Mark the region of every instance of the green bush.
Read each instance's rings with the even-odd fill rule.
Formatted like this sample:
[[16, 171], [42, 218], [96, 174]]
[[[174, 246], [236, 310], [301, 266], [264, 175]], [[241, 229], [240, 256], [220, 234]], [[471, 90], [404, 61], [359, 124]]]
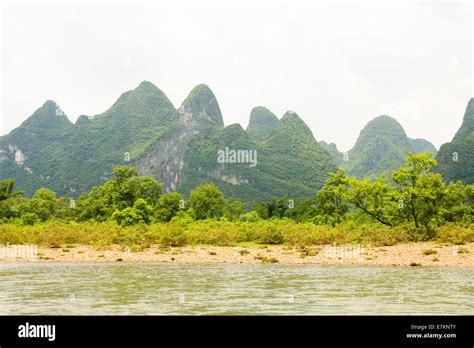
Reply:
[[162, 244], [175, 247], [182, 246], [188, 244], [188, 238], [185, 229], [181, 226], [175, 224], [171, 224], [166, 228], [162, 229], [159, 235], [160, 236], [159, 241]]
[[22, 215], [22, 218], [21, 218], [24, 225], [33, 225], [39, 222], [39, 220], [38, 216], [34, 213], [26, 213]]
[[474, 230], [471, 226], [467, 227], [460, 226], [453, 223], [449, 223], [445, 225], [440, 227], [436, 231], [436, 239], [440, 240], [440, 241], [454, 244], [459, 245], [467, 243], [474, 242]]
[[283, 233], [277, 228], [279, 227], [273, 224], [270, 224], [261, 229], [259, 235], [258, 239], [258, 243], [263, 244], [282, 244], [284, 240]]
[[[137, 249], [142, 249], [155, 244], [162, 244], [172, 246], [180, 246], [188, 244], [201, 244], [229, 246], [244, 242], [250, 242], [264, 244], [283, 244], [299, 246], [319, 245], [337, 243], [365, 244], [377, 246], [385, 246], [418, 241], [420, 231], [411, 225], [390, 227], [379, 224], [366, 224], [362, 225], [346, 222], [333, 227], [308, 223], [297, 223], [289, 219], [261, 220], [254, 222], [204, 220], [194, 221], [185, 214], [174, 218], [168, 223], [157, 223], [148, 225], [143, 223], [127, 226], [121, 226], [113, 222], [88, 222], [82, 223], [59, 221], [37, 222], [34, 216], [25, 215], [24, 218], [30, 219], [28, 224], [22, 219], [12, 220], [8, 223], [0, 223], [0, 244], [31, 244], [57, 246], [68, 244], [83, 244], [101, 248], [115, 244]], [[474, 242], [474, 231], [471, 226], [465, 227], [450, 223], [434, 229], [437, 241], [459, 245]]]

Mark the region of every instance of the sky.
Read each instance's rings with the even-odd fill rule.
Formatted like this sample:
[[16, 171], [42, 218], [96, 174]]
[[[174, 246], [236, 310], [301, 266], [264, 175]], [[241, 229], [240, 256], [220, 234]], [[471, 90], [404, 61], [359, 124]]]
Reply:
[[80, 4], [69, 2], [3, 2], [1, 10], [1, 99], [0, 135], [4, 135], [19, 125], [48, 99], [56, 101], [72, 122], [80, 115], [96, 115], [108, 109], [123, 92], [133, 89], [143, 80], [152, 81], [178, 107], [195, 85], [205, 83], [212, 89], [218, 100], [226, 126], [237, 122], [246, 128], [252, 107], [265, 105], [280, 118], [288, 109], [294, 111], [308, 124], [317, 140], [337, 143], [340, 151], [349, 151], [365, 124], [378, 115], [386, 114], [398, 119], [410, 137], [428, 139], [437, 147], [451, 140], [461, 123], [469, 98], [473, 97], [472, 3], [443, 3], [309, 2], [198, 2], [88, 2]]

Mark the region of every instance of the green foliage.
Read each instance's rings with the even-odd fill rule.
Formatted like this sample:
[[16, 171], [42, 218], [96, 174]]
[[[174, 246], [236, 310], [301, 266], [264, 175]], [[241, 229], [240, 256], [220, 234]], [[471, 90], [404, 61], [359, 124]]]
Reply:
[[217, 101], [212, 91], [208, 86], [204, 84], [197, 85], [199, 86], [194, 87], [182, 104], [184, 111], [191, 112], [195, 115], [199, 117], [202, 115], [208, 116], [202, 119], [203, 120], [219, 126], [223, 126], [224, 124], [221, 112]]
[[460, 182], [453, 182], [446, 186], [440, 175], [432, 172], [431, 167], [436, 164], [429, 153], [415, 154], [410, 153], [405, 164], [392, 173], [392, 181], [388, 183], [382, 175], [378, 180], [349, 178], [341, 169], [331, 174], [314, 199], [294, 200], [284, 197], [265, 202], [254, 202], [251, 212], [246, 212], [244, 203], [235, 199], [225, 199], [221, 191], [211, 183], [202, 184], [192, 191], [185, 207], [181, 195], [175, 192], [161, 195], [162, 185], [151, 177], [139, 176], [136, 168], [118, 166], [113, 168], [113, 178], [79, 197], [76, 207], [68, 197], [58, 197], [54, 191], [44, 188], [38, 189], [30, 200], [14, 192], [12, 180], [0, 182], [4, 194], [0, 204], [0, 242], [29, 242], [57, 246], [63, 243], [82, 243], [103, 246], [115, 243], [141, 249], [157, 243], [172, 246], [191, 244], [232, 245], [245, 242], [269, 244], [311, 245], [337, 243], [368, 243], [376, 245], [392, 245], [396, 243], [434, 239], [455, 244], [474, 242], [474, 233], [471, 226], [474, 207], [474, 185], [464, 185]]
[[436, 156], [438, 152], [434, 145], [425, 139], [418, 138], [416, 139], [409, 139], [409, 140], [411, 147], [411, 151], [416, 154], [425, 152], [429, 152], [430, 153], [434, 156]]
[[214, 218], [218, 218], [222, 216], [223, 212], [224, 199], [221, 191], [220, 191], [212, 184], [204, 184], [194, 189], [190, 194], [190, 202], [193, 212], [195, 219], [199, 220], [203, 219]]
[[317, 198], [321, 213], [334, 218], [333, 223], [341, 222], [349, 207], [346, 200], [345, 194], [347, 190], [347, 178], [343, 170], [339, 170], [334, 173], [330, 173], [330, 177], [326, 181], [324, 186], [317, 194]]
[[440, 175], [430, 172], [432, 166], [437, 164], [435, 160], [431, 159], [432, 153], [415, 154], [409, 153], [406, 163], [399, 169], [392, 172], [392, 184], [386, 183], [383, 176], [374, 181], [368, 178], [360, 180], [346, 176], [342, 169], [331, 175], [323, 189], [318, 192], [319, 212], [323, 215], [318, 215], [312, 222], [339, 223], [345, 219], [349, 219], [349, 211], [352, 219], [356, 218], [350, 210], [351, 206], [356, 208], [374, 220], [388, 226], [392, 226], [409, 222], [413, 223], [416, 228], [422, 227], [426, 230], [416, 238], [433, 238], [432, 228], [448, 221], [454, 221], [469, 225], [472, 220], [473, 205], [474, 199], [472, 185], [462, 185], [462, 183], [451, 183], [447, 188]]
[[473, 222], [474, 212], [474, 185], [463, 185], [461, 181], [456, 182], [451, 182], [447, 187], [443, 199], [443, 203], [438, 212], [438, 218], [441, 222], [446, 221], [461, 223], [468, 225]]
[[258, 242], [262, 244], [282, 244], [284, 240], [284, 238], [283, 234], [280, 230], [276, 225], [268, 225], [262, 232], [259, 237]]
[[15, 180], [11, 179], [6, 179], [1, 181], [0, 182], [0, 201], [6, 200], [13, 197], [21, 196], [24, 193], [20, 192], [13, 192], [14, 187], [15, 183]]
[[[122, 94], [110, 108], [101, 114], [89, 117], [82, 115], [72, 125], [55, 102], [48, 101], [18, 128], [0, 139], [0, 177], [15, 177], [19, 186], [29, 197], [40, 187], [50, 188], [60, 195], [77, 197], [95, 187], [100, 187], [115, 174], [110, 171], [113, 166], [127, 164], [139, 166], [141, 172], [163, 181], [168, 192], [171, 188], [186, 195], [194, 188], [206, 182], [212, 183], [227, 196], [239, 199], [248, 204], [255, 199], [264, 200], [286, 196], [296, 199], [309, 198], [323, 185], [328, 173], [336, 170], [336, 165], [327, 152], [317, 143], [308, 127], [295, 113], [287, 112], [280, 121], [267, 109], [259, 106], [252, 111], [248, 132], [239, 125], [225, 127], [218, 103], [212, 91], [205, 85], [196, 86], [177, 111], [164, 93], [152, 84], [144, 81], [135, 89]], [[247, 163], [233, 164], [221, 164], [216, 161], [217, 151], [226, 147], [237, 150], [257, 151], [258, 163], [256, 167], [250, 167]], [[169, 148], [176, 149], [178, 158], [182, 160], [178, 169], [172, 168], [162, 161], [156, 163], [151, 160], [161, 156], [158, 152]], [[89, 216], [100, 216], [102, 220], [109, 218], [115, 209], [109, 209], [96, 206]], [[134, 202], [128, 202], [117, 209], [122, 210]]]
[[227, 220], [232, 221], [238, 220], [241, 215], [245, 212], [245, 205], [243, 202], [238, 199], [232, 198], [228, 198], [230, 199], [225, 199], [224, 204], [224, 213], [223, 215]]
[[259, 215], [256, 211], [252, 211], [250, 212], [245, 213], [241, 215], [240, 216], [240, 220], [244, 222], [256, 222], [260, 220], [261, 219]]
[[466, 109], [461, 127], [455, 135], [452, 141], [441, 146], [440, 150], [436, 159], [439, 163], [439, 167], [435, 170], [441, 174], [446, 182], [462, 180], [466, 184], [474, 184], [474, 172], [473, 168], [474, 160], [474, 98], [471, 98]]
[[432, 166], [437, 164], [436, 160], [431, 159], [431, 153], [422, 153], [416, 155], [409, 153], [407, 162], [398, 170], [392, 172], [392, 179], [399, 187], [396, 193], [399, 203], [398, 207], [401, 215], [405, 218], [412, 221], [417, 228], [421, 225], [428, 228], [434, 217], [438, 214], [446, 189], [444, 184], [440, 175], [429, 172]]
[[0, 219], [7, 219], [21, 216], [20, 207], [28, 200], [22, 197], [23, 192], [14, 191], [15, 180], [11, 179], [0, 180]]
[[281, 198], [279, 199], [274, 199], [270, 202], [265, 204], [266, 209], [267, 211], [266, 215], [270, 218], [282, 218], [288, 216], [289, 212], [289, 202], [287, 198]]
[[268, 136], [277, 128], [279, 120], [271, 111], [266, 108], [262, 106], [254, 107], [251, 112], [248, 126], [246, 130], [250, 138], [257, 140], [262, 140]]
[[327, 152], [318, 144], [311, 131], [299, 116], [293, 112], [286, 112], [274, 132], [260, 143], [259, 158], [262, 158], [257, 167], [262, 173], [268, 174], [273, 178], [270, 182], [277, 187], [268, 190], [272, 193], [271, 197], [287, 197], [293, 200], [312, 197], [307, 192], [315, 192], [323, 186], [329, 172], [337, 170], [336, 164]]
[[177, 215], [178, 212], [181, 208], [181, 204], [183, 200], [182, 195], [176, 192], [172, 192], [162, 196], [158, 202], [155, 211], [155, 219], [160, 222], [169, 222], [173, 217]]
[[333, 143], [328, 144], [327, 142], [323, 141], [319, 141], [319, 145], [325, 150], [326, 150], [334, 161], [338, 166], [343, 166], [344, 154], [340, 152], [337, 148], [337, 145]]
[[385, 178], [383, 176], [373, 182], [368, 178], [362, 180], [358, 180], [354, 178], [347, 178], [346, 183], [348, 189], [344, 194], [344, 198], [355, 207], [361, 210], [370, 216], [375, 220], [385, 225], [394, 226], [391, 217], [394, 207], [394, 201], [392, 195], [392, 189], [390, 185], [384, 182]]
[[349, 150], [347, 161], [343, 162], [342, 167], [350, 176], [354, 176], [359, 179], [366, 178], [376, 179], [382, 175], [389, 176], [390, 172], [397, 169], [403, 164], [405, 159], [409, 152], [417, 153], [420, 149], [433, 148], [435, 147], [426, 141], [408, 139], [403, 127], [395, 120], [391, 117], [383, 115], [376, 118], [369, 122], [361, 132], [353, 149]]
[[133, 207], [128, 207], [122, 210], [115, 210], [112, 215], [112, 219], [116, 221], [119, 225], [124, 226], [129, 226], [141, 223], [145, 223], [146, 224], [150, 223], [151, 218], [152, 214], [152, 208], [144, 199], [140, 198], [141, 199], [136, 200]]
[[39, 222], [40, 221], [36, 213], [27, 212], [29, 213], [24, 213], [21, 218], [24, 225], [33, 225]]
[[[82, 116], [72, 125], [55, 102], [48, 101], [20, 126], [9, 134], [0, 138], [0, 153], [6, 156], [6, 160], [0, 162], [0, 177], [11, 177], [16, 179], [20, 188], [30, 196], [40, 187], [47, 187], [62, 195], [69, 195], [75, 192], [81, 193], [101, 184], [111, 176], [112, 165], [127, 163], [128, 154], [130, 164], [147, 152], [156, 141], [172, 131], [173, 123], [178, 114], [174, 107], [164, 93], [149, 82], [143, 82], [136, 89], [122, 94], [114, 104], [105, 112], [92, 118]], [[25, 162], [21, 165], [15, 164], [15, 156], [21, 152], [26, 157]]]
[[[289, 219], [281, 220], [258, 221], [253, 223], [206, 220], [192, 221], [176, 217], [168, 224], [142, 224], [130, 226], [121, 226], [113, 222], [66, 223], [59, 221], [50, 221], [32, 225], [20, 223], [0, 223], [0, 244], [32, 244], [57, 247], [74, 244], [82, 244], [102, 248], [117, 244], [135, 250], [143, 249], [153, 245], [177, 246], [202, 244], [227, 246], [258, 243], [269, 244], [268, 242], [299, 246], [307, 246], [337, 243], [338, 244], [368, 244], [376, 246], [385, 246], [416, 241], [418, 240], [409, 227], [403, 226], [390, 227], [379, 224], [359, 225], [343, 223], [334, 227], [309, 223], [297, 223]], [[474, 233], [472, 228], [450, 224], [435, 228], [436, 235], [435, 240], [441, 243], [461, 244], [474, 242]]]
[[51, 190], [45, 188], [41, 188], [36, 191], [31, 200], [25, 201], [19, 208], [22, 216], [29, 214], [31, 220], [33, 214], [43, 222], [57, 216], [59, 205], [56, 195], [56, 193]]
[[277, 263], [279, 262], [278, 259], [277, 259], [273, 257], [268, 257], [261, 255], [256, 255], [254, 258], [254, 259], [259, 260], [263, 263]]
[[[125, 166], [117, 166], [112, 169], [114, 177], [101, 186], [93, 188], [90, 193], [81, 195], [77, 203], [78, 217], [80, 221], [91, 220], [104, 221], [110, 218], [114, 212], [118, 211], [116, 218], [120, 217], [119, 213], [127, 208], [131, 208], [125, 212], [129, 217], [133, 212], [132, 208], [138, 199], [143, 199], [146, 203], [152, 207], [157, 205], [161, 195], [162, 189], [162, 184], [158, 183], [155, 179], [145, 176], [138, 176], [138, 172], [136, 168], [132, 168]], [[132, 217], [130, 221], [135, 221]]]
[[17, 218], [21, 216], [22, 212], [21, 207], [23, 207], [27, 202], [29, 200], [23, 197], [12, 197], [5, 200], [0, 201], [0, 218], [5, 219]]
[[[213, 183], [227, 196], [239, 199], [247, 203], [257, 200], [268, 201], [274, 198], [287, 196], [296, 199], [308, 198], [314, 195], [314, 192], [321, 188], [328, 172], [336, 171], [336, 165], [327, 152], [323, 150], [314, 138], [311, 131], [298, 115], [288, 112], [283, 117], [272, 132], [262, 139], [252, 139], [240, 125], [234, 124], [222, 129], [216, 126], [205, 129], [191, 139], [188, 150], [178, 190], [184, 194], [205, 182]], [[217, 152], [226, 148], [230, 149], [256, 151], [257, 157], [257, 165], [251, 168], [249, 163], [226, 163], [222, 164], [217, 162]]]
[[446, 224], [436, 229], [436, 237], [438, 240], [458, 245], [474, 242], [474, 229], [471, 227], [465, 227], [451, 223]]

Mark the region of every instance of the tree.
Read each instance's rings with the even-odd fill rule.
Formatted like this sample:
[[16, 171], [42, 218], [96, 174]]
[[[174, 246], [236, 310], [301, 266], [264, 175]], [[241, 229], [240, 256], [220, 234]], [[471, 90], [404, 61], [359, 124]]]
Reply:
[[240, 221], [247, 222], [256, 222], [260, 220], [261, 218], [257, 212], [253, 211], [252, 211], [240, 215]]
[[471, 223], [474, 213], [474, 185], [465, 185], [460, 181], [452, 182], [446, 187], [441, 206], [438, 212], [438, 218], [439, 222], [447, 221], [454, 222], [463, 222]]
[[336, 222], [340, 222], [347, 212], [349, 207], [345, 198], [345, 196], [348, 190], [348, 178], [343, 170], [339, 169], [334, 173], [330, 173], [323, 187], [317, 194], [317, 200], [321, 213], [335, 218]]
[[224, 217], [231, 221], [236, 220], [238, 220], [241, 214], [245, 212], [245, 206], [243, 202], [238, 199], [234, 198], [230, 198], [225, 200], [224, 205]]
[[121, 211], [127, 208], [132, 208], [137, 200], [141, 199], [145, 200], [148, 205], [154, 207], [158, 204], [162, 191], [162, 184], [156, 181], [154, 178], [146, 176], [138, 176], [138, 169], [125, 166], [117, 166], [113, 168], [113, 178], [102, 185], [98, 187], [94, 187], [91, 192], [80, 196], [77, 203], [77, 208], [79, 212], [79, 220], [87, 220], [94, 219], [98, 221], [104, 221], [110, 218], [115, 211]]
[[268, 218], [276, 217], [278, 218], [282, 218], [288, 216], [289, 204], [289, 199], [287, 198], [279, 198], [277, 199], [272, 199], [272, 201], [268, 203], [265, 203], [265, 207], [267, 212]]
[[8, 219], [18, 217], [22, 216], [21, 215], [21, 209], [20, 209], [28, 200], [27, 198], [19, 196], [15, 196], [4, 200], [0, 200], [0, 218], [4, 218]]
[[287, 210], [288, 216], [292, 219], [298, 222], [313, 221], [315, 216], [317, 216], [319, 212], [316, 199], [298, 199], [293, 201], [293, 208]]
[[119, 225], [126, 226], [142, 223], [149, 224], [151, 220], [152, 212], [152, 207], [143, 199], [139, 199], [134, 203], [133, 207], [128, 207], [120, 211], [116, 210], [112, 215], [112, 219], [116, 221]]
[[153, 178], [148, 176], [132, 176], [122, 183], [117, 188], [120, 195], [116, 197], [114, 204], [119, 205], [130, 206], [134, 204], [137, 199], [144, 199], [149, 205], [155, 206], [158, 202], [162, 193], [162, 184], [158, 182]]
[[323, 217], [328, 216], [334, 218], [333, 223], [340, 222], [349, 209], [349, 204], [357, 208], [375, 220], [385, 225], [392, 226], [394, 204], [393, 194], [391, 186], [385, 182], [385, 177], [383, 176], [372, 182], [370, 178], [359, 180], [353, 177], [348, 177], [343, 170], [339, 170], [330, 175], [322, 189], [318, 192], [317, 197], [319, 204], [320, 211], [323, 213], [322, 220], [327, 221], [328, 219]]
[[267, 207], [265, 203], [261, 202], [255, 202], [255, 200], [252, 204], [252, 210], [257, 213], [260, 218], [263, 219], [268, 219], [269, 217], [269, 215]]
[[424, 226], [428, 227], [432, 219], [442, 207], [442, 203], [445, 193], [445, 186], [443, 181], [441, 175], [429, 172], [433, 165], [437, 165], [436, 160], [431, 159], [432, 153], [423, 153], [417, 154], [409, 153], [407, 161], [400, 169], [393, 171], [392, 176], [392, 180], [398, 185], [397, 196], [399, 204], [398, 207], [402, 215], [413, 222], [416, 227]]
[[190, 193], [190, 203], [196, 220], [212, 218], [219, 218], [223, 215], [223, 210], [224, 200], [222, 192], [217, 189], [213, 184], [207, 183], [199, 186]]
[[110, 185], [106, 183], [103, 185], [98, 187], [94, 187], [90, 192], [81, 194], [81, 195], [78, 199], [76, 207], [78, 211], [78, 220], [81, 221], [93, 220], [100, 221], [105, 221], [111, 216], [114, 211], [112, 193]]
[[138, 168], [131, 167], [124, 165], [117, 165], [119, 166], [114, 166], [112, 170], [113, 176], [114, 177], [113, 181], [118, 184], [124, 183], [124, 182], [133, 177], [139, 176], [138, 175]]
[[17, 197], [23, 195], [23, 192], [13, 192], [13, 189], [15, 184], [15, 180], [11, 179], [6, 179], [1, 181], [0, 182], [0, 201], [2, 201], [13, 197]]
[[349, 178], [345, 179], [348, 189], [343, 195], [344, 199], [370, 216], [377, 221], [385, 225], [393, 226], [392, 217], [393, 219], [394, 205], [393, 192], [391, 186], [384, 182], [386, 177], [382, 176], [380, 178], [373, 182], [368, 178], [362, 180], [358, 180], [355, 178]]
[[30, 220], [32, 217], [31, 213], [35, 215], [43, 222], [55, 216], [57, 212], [58, 206], [58, 201], [55, 192], [49, 189], [45, 188], [41, 188], [36, 191], [31, 200], [26, 201], [20, 208], [22, 216], [29, 213]]
[[162, 196], [159, 201], [155, 210], [155, 217], [157, 221], [162, 222], [169, 222], [178, 212], [181, 208], [182, 199], [182, 195], [177, 192], [172, 192]]

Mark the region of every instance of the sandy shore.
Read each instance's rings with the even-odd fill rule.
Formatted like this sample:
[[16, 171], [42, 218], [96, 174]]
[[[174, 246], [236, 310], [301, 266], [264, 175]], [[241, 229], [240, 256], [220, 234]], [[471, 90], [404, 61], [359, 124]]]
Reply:
[[264, 264], [313, 264], [406, 266], [463, 267], [474, 268], [474, 243], [467, 244], [462, 246], [431, 243], [416, 243], [391, 246], [379, 247], [340, 245], [313, 246], [304, 248], [287, 246], [255, 246], [257, 245], [226, 247], [201, 245], [180, 247], [167, 247], [153, 246], [143, 251], [131, 251], [117, 246], [113, 246], [99, 250], [90, 246], [80, 245], [57, 248], [37, 247], [35, 253], [36, 257], [20, 252], [15, 252], [15, 246], [8, 246], [9, 250], [0, 250], [0, 262], [115, 262], [190, 263]]

